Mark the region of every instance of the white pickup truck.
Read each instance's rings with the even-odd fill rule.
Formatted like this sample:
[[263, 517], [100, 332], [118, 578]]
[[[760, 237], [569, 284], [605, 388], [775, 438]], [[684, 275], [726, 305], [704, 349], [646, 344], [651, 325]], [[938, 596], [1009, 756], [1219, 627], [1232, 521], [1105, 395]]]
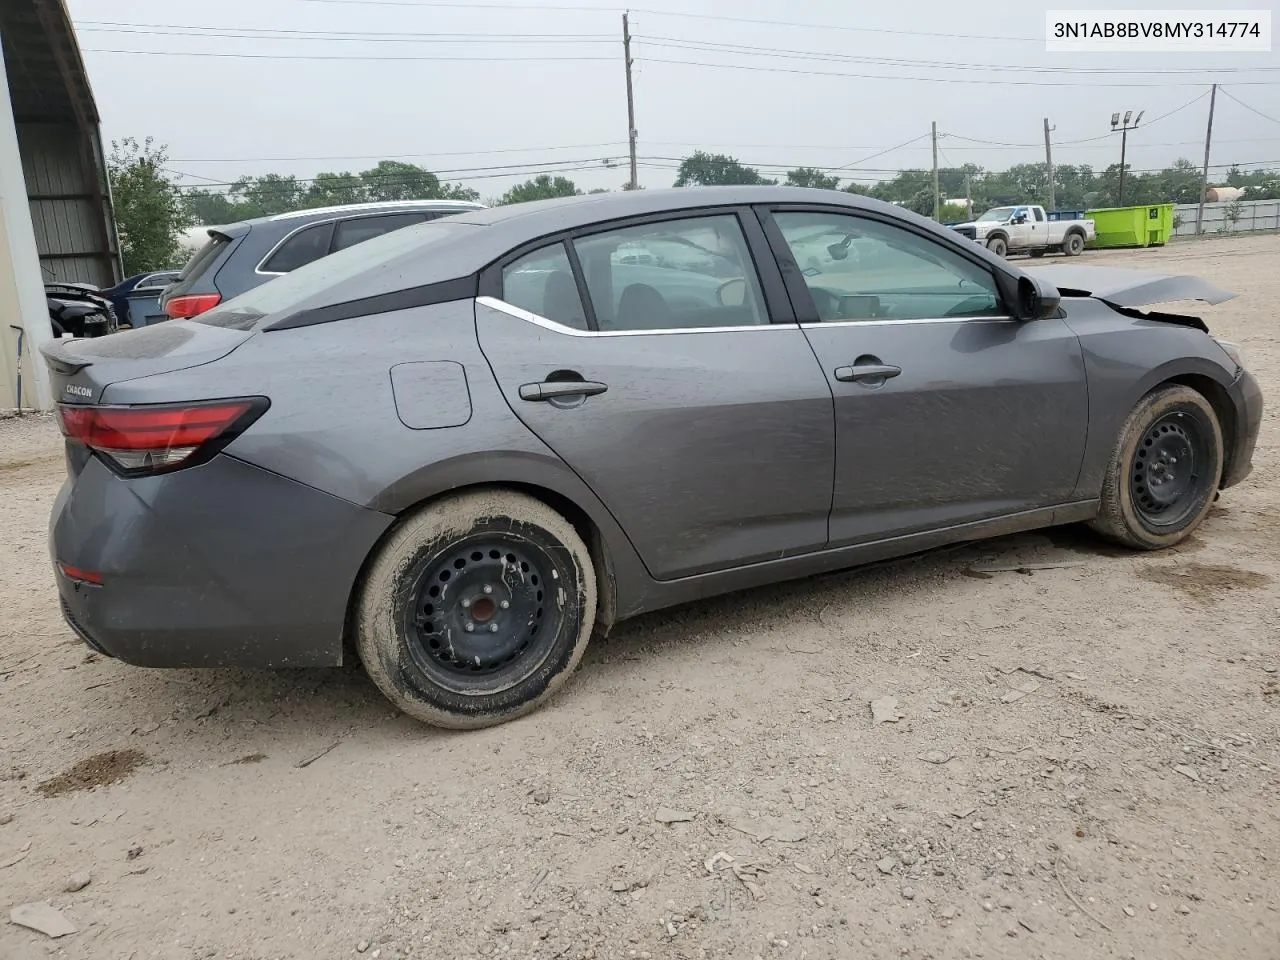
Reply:
[[1043, 207], [1036, 205], [999, 206], [987, 211], [974, 221], [953, 225], [952, 229], [984, 245], [999, 257], [1012, 253], [1027, 253], [1034, 257], [1039, 257], [1049, 250], [1060, 250], [1065, 256], [1077, 256], [1084, 250], [1086, 243], [1095, 238], [1095, 222], [1091, 219], [1050, 220]]

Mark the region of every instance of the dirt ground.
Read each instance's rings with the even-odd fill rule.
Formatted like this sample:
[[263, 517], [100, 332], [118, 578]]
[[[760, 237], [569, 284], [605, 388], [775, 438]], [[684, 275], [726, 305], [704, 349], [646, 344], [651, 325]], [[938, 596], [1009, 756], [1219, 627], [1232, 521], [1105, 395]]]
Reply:
[[[0, 958], [157, 958], [659, 958], [1259, 958], [1280, 958], [1280, 586], [1280, 479], [1273, 399], [1249, 482], [1226, 493], [1197, 536], [1177, 551], [1141, 556], [1107, 549], [1079, 530], [1009, 538], [866, 570], [755, 591], [633, 621], [588, 653], [579, 674], [545, 710], [502, 728], [464, 735], [435, 732], [395, 715], [358, 669], [288, 673], [146, 671], [92, 655], [60, 622], [45, 549], [46, 516], [63, 474], [59, 441], [49, 420], [0, 421], [0, 907], [50, 900], [79, 930], [55, 941], [15, 925], [0, 925]], [[1270, 396], [1280, 399], [1280, 236], [1184, 242], [1161, 250], [1089, 255], [1085, 261], [1201, 274], [1243, 296], [1205, 313], [1215, 331], [1240, 342]], [[1048, 562], [1023, 573], [974, 570]]]

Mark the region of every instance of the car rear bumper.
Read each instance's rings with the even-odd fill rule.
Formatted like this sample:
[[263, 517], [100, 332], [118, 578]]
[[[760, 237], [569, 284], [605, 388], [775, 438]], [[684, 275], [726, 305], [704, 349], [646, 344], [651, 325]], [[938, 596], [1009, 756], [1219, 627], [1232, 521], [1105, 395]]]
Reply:
[[1222, 488], [1230, 487], [1244, 480], [1252, 470], [1252, 459], [1262, 418], [1263, 400], [1259, 383], [1247, 370], [1231, 386], [1230, 393], [1235, 409], [1236, 429], [1232, 448], [1227, 451], [1227, 462], [1221, 484]]
[[[340, 664], [347, 604], [362, 563], [394, 518], [355, 505], [222, 454], [206, 464], [162, 476], [128, 480], [114, 476], [97, 458], [90, 458], [76, 479], [65, 484], [55, 503], [50, 528], [50, 545], [63, 614], [71, 628], [94, 649], [129, 663], [149, 667], [308, 667]], [[102, 576], [101, 586], [68, 577], [58, 563]]]

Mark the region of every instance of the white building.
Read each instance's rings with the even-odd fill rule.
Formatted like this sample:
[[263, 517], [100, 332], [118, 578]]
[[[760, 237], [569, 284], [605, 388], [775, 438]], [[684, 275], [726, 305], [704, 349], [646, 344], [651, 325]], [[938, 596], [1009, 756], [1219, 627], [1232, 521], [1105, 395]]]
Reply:
[[105, 287], [119, 281], [121, 269], [99, 126], [99, 117], [71, 22], [63, 0], [0, 0], [0, 45], [4, 68], [0, 73], [0, 411], [15, 407], [19, 328], [22, 332], [22, 406], [46, 409], [52, 405], [47, 373], [37, 348], [52, 336], [42, 284], [51, 280], [86, 282]]

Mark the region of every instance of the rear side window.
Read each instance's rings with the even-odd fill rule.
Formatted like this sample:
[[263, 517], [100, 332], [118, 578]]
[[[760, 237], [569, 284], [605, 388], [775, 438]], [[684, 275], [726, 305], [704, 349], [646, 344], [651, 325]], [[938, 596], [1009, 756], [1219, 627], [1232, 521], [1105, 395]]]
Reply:
[[341, 221], [336, 224], [333, 238], [332, 251], [341, 250], [366, 241], [380, 235], [424, 221], [421, 213], [400, 213], [386, 216], [366, 217]]
[[178, 279], [184, 281], [198, 278], [214, 263], [225, 247], [231, 243], [231, 239], [223, 234], [211, 232], [208, 240], [192, 257], [180, 272]]
[[502, 280], [503, 290], [502, 299], [511, 305], [570, 327], [587, 330], [585, 314], [570, 262], [562, 242], [533, 252], [513, 262], [503, 269]]
[[1045, 216], [1043, 209], [1039, 207], [1035, 207], [1034, 212], [1035, 220], [1039, 222], [1044, 222]]
[[303, 304], [317, 306], [349, 300], [341, 291], [352, 279], [411, 251], [455, 238], [462, 230], [475, 229], [454, 224], [425, 224], [409, 229], [395, 231], [323, 258], [281, 277], [253, 288], [194, 318], [195, 322], [247, 330], [260, 318], [274, 313], [297, 308]]
[[326, 222], [310, 226], [300, 230], [288, 238], [268, 259], [260, 268], [262, 272], [277, 273], [287, 273], [327, 255], [333, 228], [333, 222]]

